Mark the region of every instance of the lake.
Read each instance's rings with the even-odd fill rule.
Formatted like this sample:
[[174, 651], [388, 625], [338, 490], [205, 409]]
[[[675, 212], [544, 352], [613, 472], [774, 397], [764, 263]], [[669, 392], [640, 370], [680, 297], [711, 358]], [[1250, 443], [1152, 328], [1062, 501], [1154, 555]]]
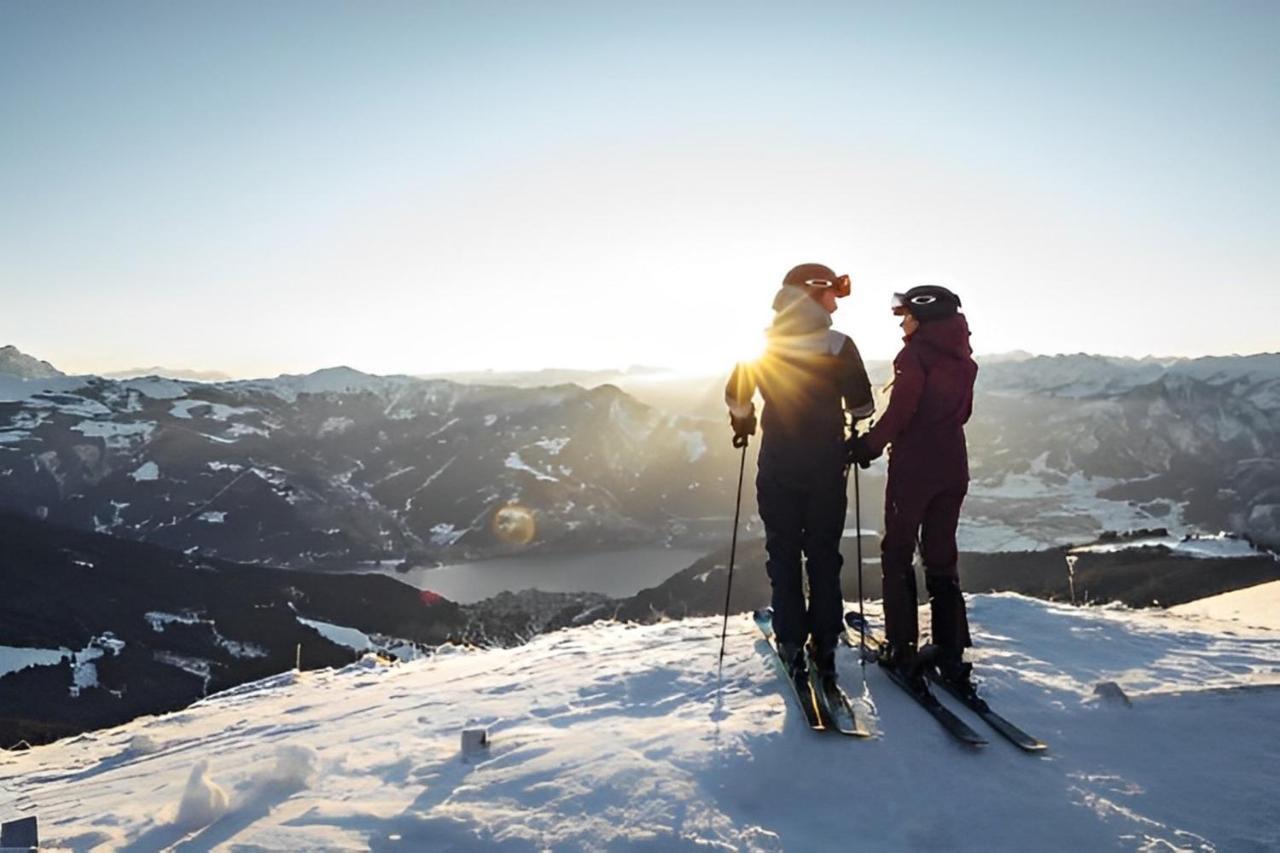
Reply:
[[574, 554], [555, 554], [503, 557], [437, 567], [420, 567], [401, 572], [389, 566], [364, 565], [353, 571], [360, 573], [379, 572], [421, 589], [428, 589], [458, 603], [473, 603], [505, 591], [518, 591], [532, 588], [549, 592], [594, 592], [616, 597], [631, 596], [643, 589], [656, 586], [705, 555], [702, 549], [649, 547]]

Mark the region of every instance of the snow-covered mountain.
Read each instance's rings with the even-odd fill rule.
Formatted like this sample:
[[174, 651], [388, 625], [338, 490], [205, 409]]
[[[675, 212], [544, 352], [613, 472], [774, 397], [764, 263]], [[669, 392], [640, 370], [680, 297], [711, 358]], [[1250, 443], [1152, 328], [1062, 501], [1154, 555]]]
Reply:
[[0, 374], [23, 379], [43, 379], [65, 375], [47, 361], [40, 360], [21, 351], [13, 345], [6, 345], [0, 348]]
[[[871, 664], [863, 674], [849, 649], [838, 654], [842, 680], [867, 713], [875, 737], [860, 741], [810, 733], [782, 690], [765, 646], [744, 614], [731, 619], [722, 681], [715, 675], [721, 622], [713, 617], [635, 626], [604, 623], [543, 636], [520, 648], [469, 652], [445, 646], [430, 658], [389, 666], [368, 658], [343, 669], [281, 675], [210, 697], [185, 710], [22, 752], [0, 753], [0, 817], [37, 817], [44, 845], [74, 849], [671, 850], [804, 851], [830, 849], [995, 851], [1168, 850], [1273, 850], [1279, 842], [1280, 741], [1273, 735], [1280, 702], [1280, 635], [1160, 612], [1053, 605], [1008, 594], [971, 598], [983, 690], [998, 709], [1049, 744], [1046, 754], [1026, 755], [997, 738], [980, 751], [960, 747]], [[463, 754], [460, 734], [471, 727], [488, 730], [489, 746]], [[1121, 686], [1130, 703], [1105, 700], [1094, 690], [1108, 680]]]
[[580, 545], [661, 540], [690, 530], [711, 506], [729, 512], [732, 467], [727, 440], [713, 441], [712, 424], [667, 415], [638, 403], [613, 387], [496, 388], [399, 377], [376, 377], [343, 367], [300, 376], [206, 384], [153, 377], [120, 381], [86, 377], [0, 382], [0, 449], [0, 505], [75, 527], [97, 530], [230, 559], [301, 566], [385, 558], [425, 560], [501, 552], [536, 544]]
[[[732, 515], [735, 463], [717, 387], [677, 386], [706, 418], [676, 416], [640, 402], [612, 385], [514, 388], [363, 374], [345, 367], [300, 376], [207, 384], [155, 378], [124, 380], [61, 376], [38, 380], [0, 376], [0, 455], [0, 505], [70, 524], [239, 560], [303, 566], [379, 559], [456, 560], [535, 547], [578, 549], [681, 538], [699, 542], [722, 538]], [[970, 551], [1018, 551], [1085, 542], [1106, 531], [1163, 526], [1176, 534], [1229, 530], [1280, 547], [1280, 355], [1181, 360], [1119, 359], [1083, 355], [998, 360], [983, 365], [969, 438], [974, 479], [961, 528], [961, 546]], [[883, 461], [861, 476], [864, 526], [875, 526], [882, 514]], [[753, 489], [744, 494], [744, 517], [754, 513]], [[756, 455], [749, 452], [748, 483]]]
[[1159, 525], [1181, 532], [1189, 528], [1236, 531], [1264, 544], [1280, 547], [1280, 353], [1253, 356], [1183, 360], [1170, 363], [1081, 356], [1044, 357], [983, 367], [979, 377], [979, 393], [968, 431], [974, 480], [965, 512], [969, 525], [987, 526], [995, 539], [1027, 534], [1007, 521], [1015, 511], [1036, 520], [1035, 540], [1052, 543], [1083, 540], [1082, 520], [1112, 529]]

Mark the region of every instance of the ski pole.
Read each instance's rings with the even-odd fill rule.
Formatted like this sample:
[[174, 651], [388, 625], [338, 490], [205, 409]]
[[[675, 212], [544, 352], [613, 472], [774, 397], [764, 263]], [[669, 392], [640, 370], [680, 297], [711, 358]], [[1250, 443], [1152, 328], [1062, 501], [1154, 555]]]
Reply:
[[855, 516], [856, 556], [858, 572], [859, 613], [860, 661], [864, 669], [866, 660], [866, 646], [863, 583], [863, 563], [861, 538], [860, 491], [858, 471], [855, 464], [853, 468], [855, 500]]
[[[743, 480], [748, 440], [746, 436], [741, 436], [740, 445], [742, 449], [736, 499], [728, 574], [724, 612], [724, 618], [718, 664], [718, 681], [722, 675], [723, 662], [727, 633], [727, 629], [733, 573], [736, 555], [736, 543], [739, 521]], [[736, 437], [733, 444], [738, 445], [740, 441]]]

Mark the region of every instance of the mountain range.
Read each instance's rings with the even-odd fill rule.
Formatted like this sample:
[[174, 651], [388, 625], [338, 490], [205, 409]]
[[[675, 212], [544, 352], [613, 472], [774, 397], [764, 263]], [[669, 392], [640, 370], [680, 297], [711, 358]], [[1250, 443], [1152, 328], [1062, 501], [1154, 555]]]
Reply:
[[[305, 375], [207, 384], [156, 377], [115, 380], [99, 377], [0, 378], [0, 506], [83, 529], [105, 531], [210, 556], [291, 567], [342, 566], [373, 559], [428, 563], [524, 552], [528, 548], [580, 550], [636, 543], [721, 541], [733, 510], [736, 466], [714, 380], [704, 379], [703, 402], [691, 414], [673, 414], [644, 403], [613, 385], [495, 386], [402, 376], [374, 377], [345, 367]], [[1177, 533], [1228, 530], [1272, 546], [1280, 544], [1280, 354], [1184, 360], [1122, 359], [1083, 355], [998, 359], [982, 365], [969, 439], [973, 481], [961, 531], [962, 547], [972, 551], [1030, 550], [1092, 539], [1104, 531], [1161, 525]], [[873, 525], [882, 513], [883, 461], [861, 475], [862, 524]], [[755, 521], [752, 488], [743, 495], [748, 529]], [[878, 381], [888, 368], [870, 365]], [[755, 453], [748, 453], [748, 483]]]

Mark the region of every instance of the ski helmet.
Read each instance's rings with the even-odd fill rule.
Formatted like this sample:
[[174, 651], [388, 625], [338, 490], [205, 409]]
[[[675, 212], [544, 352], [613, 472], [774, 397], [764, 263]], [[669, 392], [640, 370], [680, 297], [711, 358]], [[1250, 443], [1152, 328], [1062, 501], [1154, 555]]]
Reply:
[[918, 322], [923, 323], [946, 318], [956, 314], [961, 305], [961, 300], [957, 295], [944, 287], [936, 285], [921, 285], [910, 289], [904, 293], [894, 293], [891, 303], [891, 309], [895, 315], [910, 313]]
[[833, 289], [835, 297], [844, 297], [849, 295], [851, 291], [850, 277], [846, 275], [838, 275], [828, 266], [815, 263], [805, 263], [793, 267], [784, 278], [783, 285], [819, 289]]

